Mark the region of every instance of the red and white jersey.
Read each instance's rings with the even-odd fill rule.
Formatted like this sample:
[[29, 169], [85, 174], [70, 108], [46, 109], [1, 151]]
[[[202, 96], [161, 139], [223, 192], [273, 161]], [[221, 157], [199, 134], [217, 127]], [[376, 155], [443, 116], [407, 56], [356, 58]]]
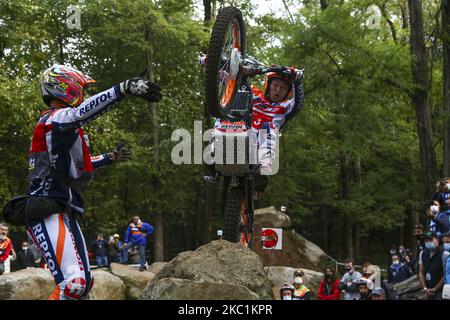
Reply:
[[92, 158], [82, 127], [83, 124], [94, 119], [106, 111], [114, 104], [122, 99], [118, 86], [114, 87], [93, 96], [75, 108], [69, 107], [61, 109], [51, 110], [44, 112], [34, 130], [29, 157], [29, 194], [48, 197], [65, 204], [80, 212], [85, 211], [81, 194], [91, 179], [94, 169], [113, 162], [106, 154]]
[[259, 89], [253, 86], [252, 87], [253, 96], [252, 107], [252, 128], [258, 130], [267, 127], [267, 122], [273, 130], [275, 128], [281, 129], [283, 125], [299, 111], [303, 106], [303, 96], [304, 96], [302, 84], [300, 81], [297, 87], [293, 84], [293, 96], [291, 99], [280, 102], [272, 102], [264, 96], [264, 93]]

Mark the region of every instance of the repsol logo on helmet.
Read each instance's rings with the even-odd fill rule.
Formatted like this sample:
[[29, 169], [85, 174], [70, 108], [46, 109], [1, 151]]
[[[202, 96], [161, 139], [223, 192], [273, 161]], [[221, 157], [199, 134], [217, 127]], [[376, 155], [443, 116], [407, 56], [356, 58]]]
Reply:
[[79, 109], [79, 115], [82, 116], [95, 108], [100, 104], [98, 103], [103, 103], [107, 101], [108, 99], [112, 99], [111, 92], [109, 91], [107, 92], [102, 94], [98, 96], [83, 107]]

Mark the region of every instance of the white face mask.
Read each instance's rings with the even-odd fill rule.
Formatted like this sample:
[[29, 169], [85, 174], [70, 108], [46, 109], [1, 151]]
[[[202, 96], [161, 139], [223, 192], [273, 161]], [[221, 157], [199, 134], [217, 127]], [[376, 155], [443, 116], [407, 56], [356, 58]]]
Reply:
[[440, 211], [439, 210], [438, 206], [434, 205], [430, 207], [431, 211], [435, 214], [436, 214]]
[[5, 235], [0, 235], [0, 240], [4, 240], [6, 237]]
[[295, 277], [294, 282], [297, 284], [302, 284], [303, 282], [302, 278], [300, 277]]
[[283, 298], [283, 300], [292, 300], [292, 296], [290, 295], [284, 295]]
[[448, 190], [450, 190], [450, 183], [447, 183], [446, 185]]
[[22, 247], [23, 252], [24, 251], [28, 250], [28, 247]]
[[137, 223], [138, 225], [142, 224], [142, 221], [139, 219]]

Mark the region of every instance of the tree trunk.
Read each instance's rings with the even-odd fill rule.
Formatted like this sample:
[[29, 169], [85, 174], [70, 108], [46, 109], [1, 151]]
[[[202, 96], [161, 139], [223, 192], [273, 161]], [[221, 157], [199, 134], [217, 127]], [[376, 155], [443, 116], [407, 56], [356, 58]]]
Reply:
[[361, 249], [360, 251], [361, 245], [361, 224], [359, 223], [355, 223], [354, 228], [354, 232], [353, 237], [354, 235], [354, 255], [355, 259], [358, 259], [360, 257]]
[[349, 258], [353, 258], [354, 256], [353, 237], [353, 231], [352, 224], [349, 218], [346, 219], [344, 230], [345, 229], [346, 249], [346, 259]]
[[328, 6], [327, 2], [325, 1], [327, 0], [320, 0], [320, 4], [321, 10], [325, 10]]
[[328, 219], [327, 208], [323, 206], [321, 206], [323, 226], [323, 249], [325, 252], [329, 252], [328, 243]]
[[[153, 153], [153, 164], [155, 167], [157, 173], [159, 174], [159, 161], [160, 157], [159, 152], [159, 125], [157, 115], [157, 107], [155, 103], [148, 103], [148, 106], [151, 119], [151, 129]], [[161, 208], [156, 208], [155, 213], [155, 224], [154, 247], [154, 252], [155, 262], [164, 261], [164, 249], [163, 218]], [[147, 79], [154, 82], [154, 45], [151, 29], [149, 25], [145, 25], [145, 36], [147, 44]], [[153, 187], [153, 192], [158, 193], [160, 184], [159, 177], [157, 174]]]
[[421, 0], [408, 0], [410, 19], [411, 32], [410, 39], [410, 46], [412, 57], [412, 72], [414, 87], [411, 98], [416, 112], [417, 126], [419, 137], [419, 146], [425, 199], [430, 198], [433, 193], [434, 180], [436, 179], [436, 159], [435, 152], [433, 147], [432, 130], [431, 107], [429, 101], [429, 89], [430, 91], [428, 60], [425, 44]]
[[399, 0], [399, 6], [401, 11], [402, 21], [402, 29], [408, 29], [409, 27], [409, 18], [408, 11], [405, 0]]
[[394, 42], [397, 42], [397, 31], [396, 31], [394, 22], [390, 19], [389, 15], [386, 8], [386, 2], [384, 2], [378, 7], [380, 7], [381, 13], [384, 19], [385, 19], [389, 26], [391, 30], [392, 37]]
[[[340, 151], [340, 178], [341, 198], [345, 200], [349, 198], [349, 192], [350, 194], [349, 185], [349, 176], [348, 163], [347, 156], [344, 151]], [[345, 219], [344, 230], [346, 242], [345, 244], [346, 246], [346, 258], [353, 258], [353, 232], [352, 227], [353, 229], [352, 223], [349, 217], [344, 214]]]
[[444, 152], [443, 175], [447, 177], [450, 175], [450, 0], [442, 0], [442, 11], [443, 53], [443, 104], [445, 116], [444, 135]]

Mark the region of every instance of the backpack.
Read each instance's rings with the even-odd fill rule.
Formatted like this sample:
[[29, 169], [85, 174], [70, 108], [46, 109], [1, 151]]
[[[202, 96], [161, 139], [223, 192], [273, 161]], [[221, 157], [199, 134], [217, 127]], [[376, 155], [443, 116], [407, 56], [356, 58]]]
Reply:
[[2, 211], [3, 219], [12, 225], [19, 226], [26, 226], [31, 221], [37, 219], [44, 219], [53, 214], [63, 212], [66, 208], [64, 205], [60, 204], [54, 200], [44, 197], [25, 195], [20, 195], [7, 202]]

